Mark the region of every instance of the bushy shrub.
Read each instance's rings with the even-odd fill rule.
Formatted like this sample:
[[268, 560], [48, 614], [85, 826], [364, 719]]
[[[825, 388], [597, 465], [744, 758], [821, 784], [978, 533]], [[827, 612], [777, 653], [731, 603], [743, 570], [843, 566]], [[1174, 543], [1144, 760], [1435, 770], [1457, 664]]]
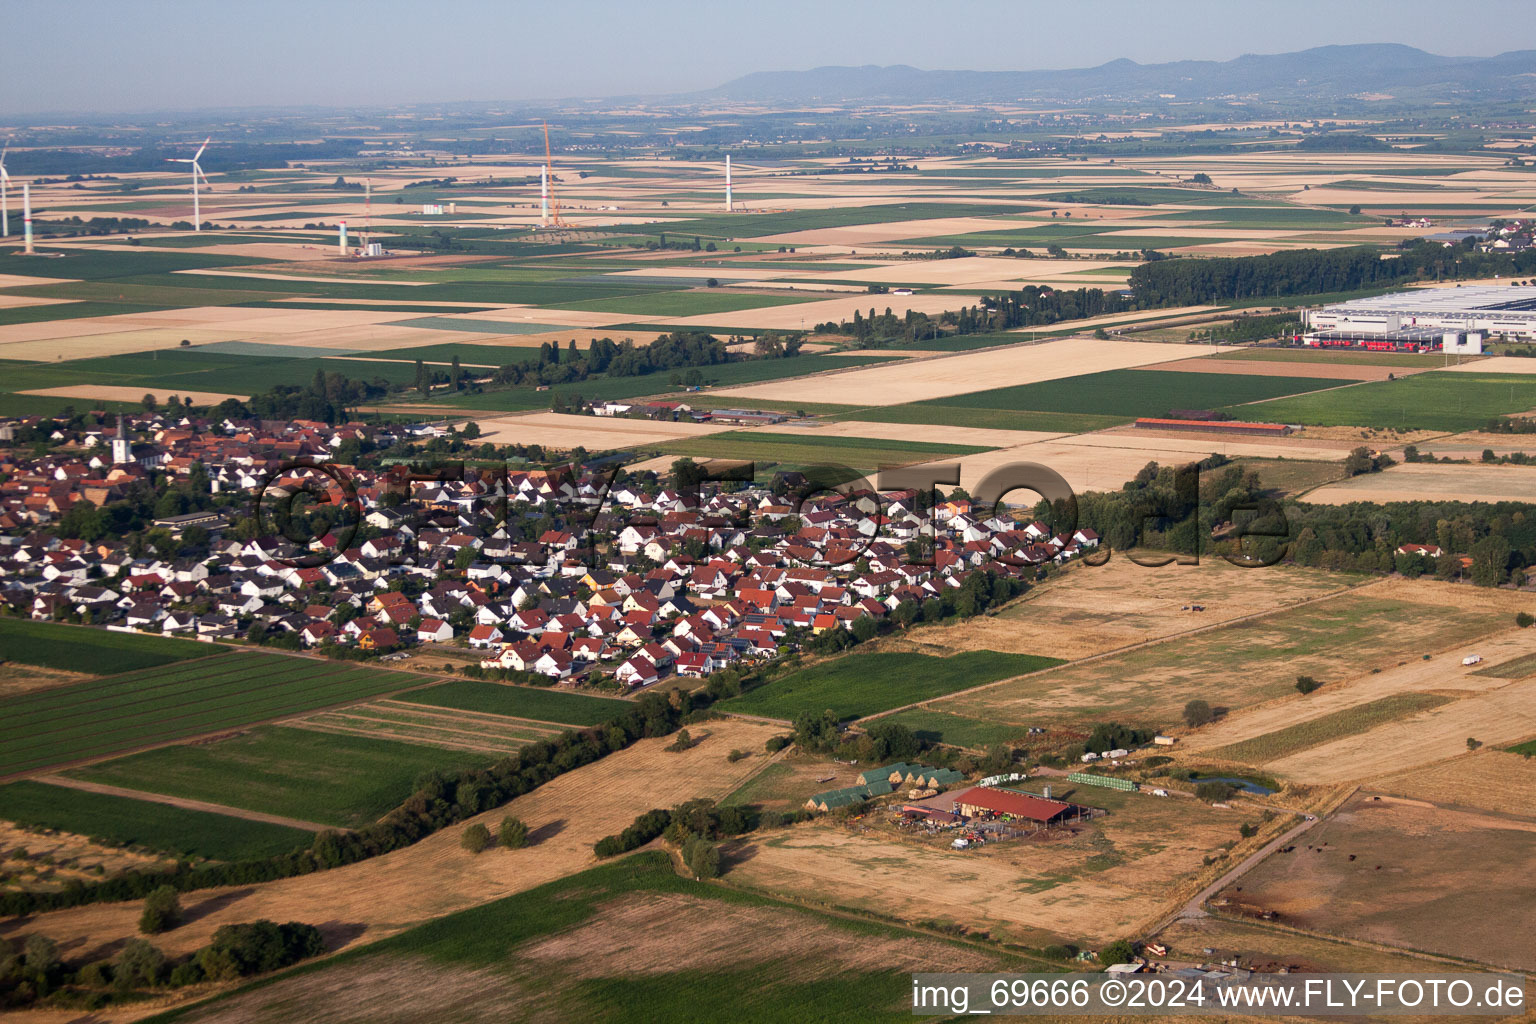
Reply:
[[528, 840], [528, 829], [525, 823], [515, 817], [507, 816], [502, 821], [497, 834], [497, 840], [500, 846], [510, 849], [517, 849], [526, 847]]
[[168, 884], [157, 888], [147, 896], [138, 924], [139, 932], [146, 934], [158, 934], [175, 928], [181, 921], [181, 910], [177, 890]]
[[482, 823], [476, 823], [466, 828], [461, 835], [461, 845], [463, 849], [478, 855], [491, 845], [492, 839], [488, 828]]

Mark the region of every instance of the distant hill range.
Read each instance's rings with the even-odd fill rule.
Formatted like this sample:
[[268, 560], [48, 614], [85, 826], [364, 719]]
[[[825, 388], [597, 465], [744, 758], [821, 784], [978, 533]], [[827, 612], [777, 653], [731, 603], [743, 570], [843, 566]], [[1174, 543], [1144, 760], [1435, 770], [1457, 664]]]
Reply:
[[1492, 57], [1446, 57], [1398, 44], [1329, 45], [1291, 53], [1243, 56], [1227, 61], [1184, 61], [1144, 65], [1124, 58], [1084, 70], [984, 71], [923, 70], [907, 66], [822, 67], [804, 71], [756, 72], [689, 98], [770, 103], [867, 102], [914, 103], [941, 101], [967, 102], [1141, 100], [1172, 98], [1181, 101], [1245, 99], [1262, 103], [1295, 99], [1347, 98], [1404, 100], [1529, 97], [1536, 94], [1536, 50], [1513, 51]]

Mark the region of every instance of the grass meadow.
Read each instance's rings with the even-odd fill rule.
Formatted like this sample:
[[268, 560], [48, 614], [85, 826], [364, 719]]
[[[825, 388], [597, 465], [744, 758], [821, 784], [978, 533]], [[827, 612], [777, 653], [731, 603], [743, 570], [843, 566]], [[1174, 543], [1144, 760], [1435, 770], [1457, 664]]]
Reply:
[[369, 824], [402, 802], [413, 790], [416, 779], [429, 771], [453, 772], [487, 764], [492, 756], [359, 736], [332, 734], [266, 725], [207, 744], [167, 746], [69, 771], [72, 778], [350, 828]]
[[806, 667], [721, 704], [724, 710], [790, 720], [804, 712], [818, 713], [831, 708], [841, 720], [852, 719], [987, 683], [1036, 671], [1062, 662], [1055, 658], [972, 650], [945, 657], [899, 651], [895, 652], [856, 652]]
[[1237, 419], [1294, 423], [1309, 425], [1441, 430], [1454, 433], [1478, 428], [1497, 416], [1521, 412], [1536, 406], [1536, 379], [1523, 375], [1464, 372], [1428, 372], [1403, 378], [1352, 385], [1317, 394], [1307, 394], [1226, 408]]
[[421, 681], [416, 676], [348, 663], [242, 652], [110, 676], [82, 683], [25, 693], [0, 702], [0, 774], [32, 770], [244, 725], [405, 689]]
[[314, 834], [300, 829], [117, 796], [95, 793], [28, 780], [0, 786], [0, 818], [30, 828], [57, 829], [88, 837], [110, 846], [141, 847], [178, 857], [192, 856], [231, 861], [269, 857], [311, 844]]
[[125, 672], [162, 666], [193, 658], [203, 658], [228, 651], [224, 646], [181, 639], [113, 632], [39, 621], [0, 619], [0, 648], [5, 660], [74, 672], [97, 673], [108, 667], [115, 672]]
[[630, 701], [531, 687], [463, 680], [454, 681], [412, 692], [409, 696], [409, 703], [500, 715], [581, 727], [604, 724], [636, 706]]

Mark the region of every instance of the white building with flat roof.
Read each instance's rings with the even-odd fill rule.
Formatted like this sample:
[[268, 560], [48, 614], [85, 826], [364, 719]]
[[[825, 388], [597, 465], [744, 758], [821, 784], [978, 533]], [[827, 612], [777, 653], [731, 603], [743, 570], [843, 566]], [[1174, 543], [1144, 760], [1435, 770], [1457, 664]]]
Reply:
[[1439, 341], [1448, 333], [1479, 336], [1502, 335], [1507, 340], [1536, 341], [1536, 286], [1510, 286], [1506, 285], [1419, 289], [1332, 304], [1305, 313], [1307, 334], [1340, 337], [1379, 337], [1385, 339]]

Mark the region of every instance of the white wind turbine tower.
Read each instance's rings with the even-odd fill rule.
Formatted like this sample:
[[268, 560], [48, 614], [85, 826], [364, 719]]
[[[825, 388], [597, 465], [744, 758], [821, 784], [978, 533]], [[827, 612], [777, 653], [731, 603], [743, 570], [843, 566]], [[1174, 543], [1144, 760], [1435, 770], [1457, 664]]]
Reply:
[[10, 181], [10, 176], [4, 167], [4, 157], [8, 149], [8, 144], [0, 149], [0, 238], [8, 237], [9, 233], [8, 206], [7, 192]]
[[194, 204], [194, 231], [201, 231], [200, 203], [198, 180], [200, 176], [203, 182], [211, 188], [211, 184], [202, 170], [198, 162], [211, 141], [209, 136], [198, 150], [193, 158], [167, 158], [169, 162], [174, 162], [190, 164], [192, 169], [192, 181]]

